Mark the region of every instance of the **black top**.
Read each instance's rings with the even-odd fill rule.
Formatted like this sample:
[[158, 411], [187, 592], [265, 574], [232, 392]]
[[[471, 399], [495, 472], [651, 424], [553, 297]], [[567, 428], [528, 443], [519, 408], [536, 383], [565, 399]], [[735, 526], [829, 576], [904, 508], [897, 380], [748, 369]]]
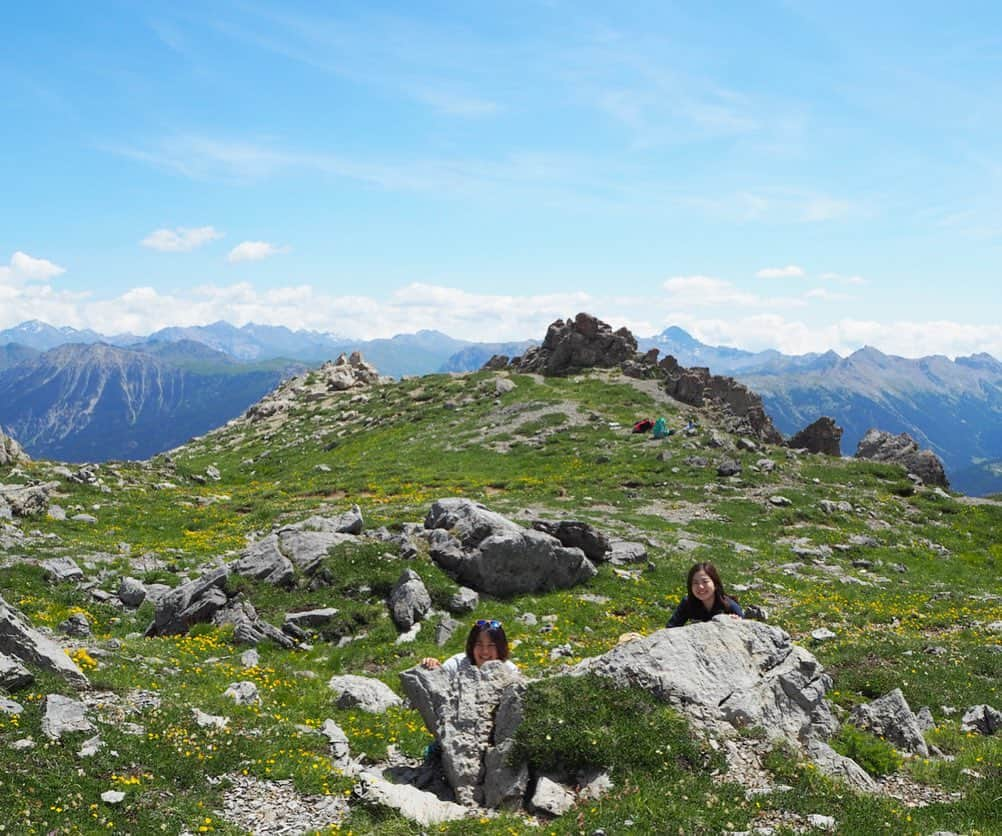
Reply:
[[743, 611], [736, 601], [725, 596], [723, 605], [716, 598], [712, 610], [707, 610], [702, 602], [692, 596], [686, 595], [676, 608], [668, 622], [667, 627], [680, 627], [690, 620], [705, 622], [710, 620], [718, 614], [731, 613], [743, 618]]

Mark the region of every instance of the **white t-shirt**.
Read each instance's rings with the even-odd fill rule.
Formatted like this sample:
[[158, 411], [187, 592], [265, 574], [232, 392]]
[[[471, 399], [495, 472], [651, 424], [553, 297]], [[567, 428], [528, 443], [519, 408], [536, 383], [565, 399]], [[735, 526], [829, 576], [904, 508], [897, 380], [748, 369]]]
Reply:
[[[459, 672], [462, 666], [471, 667], [475, 667], [474, 663], [469, 660], [465, 652], [459, 652], [442, 663], [441, 668], [451, 676]], [[512, 671], [518, 671], [517, 666], [509, 660], [492, 660], [501, 662], [506, 668]]]

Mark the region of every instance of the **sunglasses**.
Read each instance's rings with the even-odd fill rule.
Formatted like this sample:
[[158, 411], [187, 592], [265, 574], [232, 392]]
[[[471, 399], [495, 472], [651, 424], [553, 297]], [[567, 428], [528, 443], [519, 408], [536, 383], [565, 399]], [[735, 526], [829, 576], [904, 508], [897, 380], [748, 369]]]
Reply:
[[481, 619], [476, 622], [476, 627], [488, 627], [492, 629], [497, 629], [502, 627], [502, 623], [500, 621], [492, 619], [488, 620]]

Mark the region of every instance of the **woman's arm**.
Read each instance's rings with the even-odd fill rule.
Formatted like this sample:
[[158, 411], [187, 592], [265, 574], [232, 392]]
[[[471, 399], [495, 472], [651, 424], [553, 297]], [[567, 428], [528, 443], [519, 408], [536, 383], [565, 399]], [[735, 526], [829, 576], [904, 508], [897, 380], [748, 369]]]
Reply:
[[744, 613], [737, 601], [727, 596], [725, 603], [727, 612], [739, 618], [744, 618]]
[[685, 596], [674, 611], [666, 626], [670, 628], [683, 626], [689, 619], [688, 604], [688, 596]]

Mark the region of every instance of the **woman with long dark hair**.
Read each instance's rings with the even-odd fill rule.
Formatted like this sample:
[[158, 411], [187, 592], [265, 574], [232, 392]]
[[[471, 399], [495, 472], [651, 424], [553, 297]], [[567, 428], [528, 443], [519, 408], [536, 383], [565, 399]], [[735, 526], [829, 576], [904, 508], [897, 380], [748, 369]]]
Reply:
[[744, 613], [737, 601], [727, 595], [716, 567], [710, 562], [702, 562], [692, 565], [687, 576], [687, 593], [676, 608], [666, 627], [679, 627], [690, 621], [708, 621], [718, 614], [728, 614], [735, 618], [744, 618]]
[[492, 620], [478, 620], [471, 629], [467, 638], [465, 652], [457, 654], [443, 662], [433, 657], [425, 657], [420, 664], [427, 669], [441, 668], [450, 674], [458, 672], [462, 665], [478, 667], [489, 661], [502, 661], [509, 669], [517, 670], [516, 666], [509, 659], [509, 644], [503, 627], [500, 621]]

